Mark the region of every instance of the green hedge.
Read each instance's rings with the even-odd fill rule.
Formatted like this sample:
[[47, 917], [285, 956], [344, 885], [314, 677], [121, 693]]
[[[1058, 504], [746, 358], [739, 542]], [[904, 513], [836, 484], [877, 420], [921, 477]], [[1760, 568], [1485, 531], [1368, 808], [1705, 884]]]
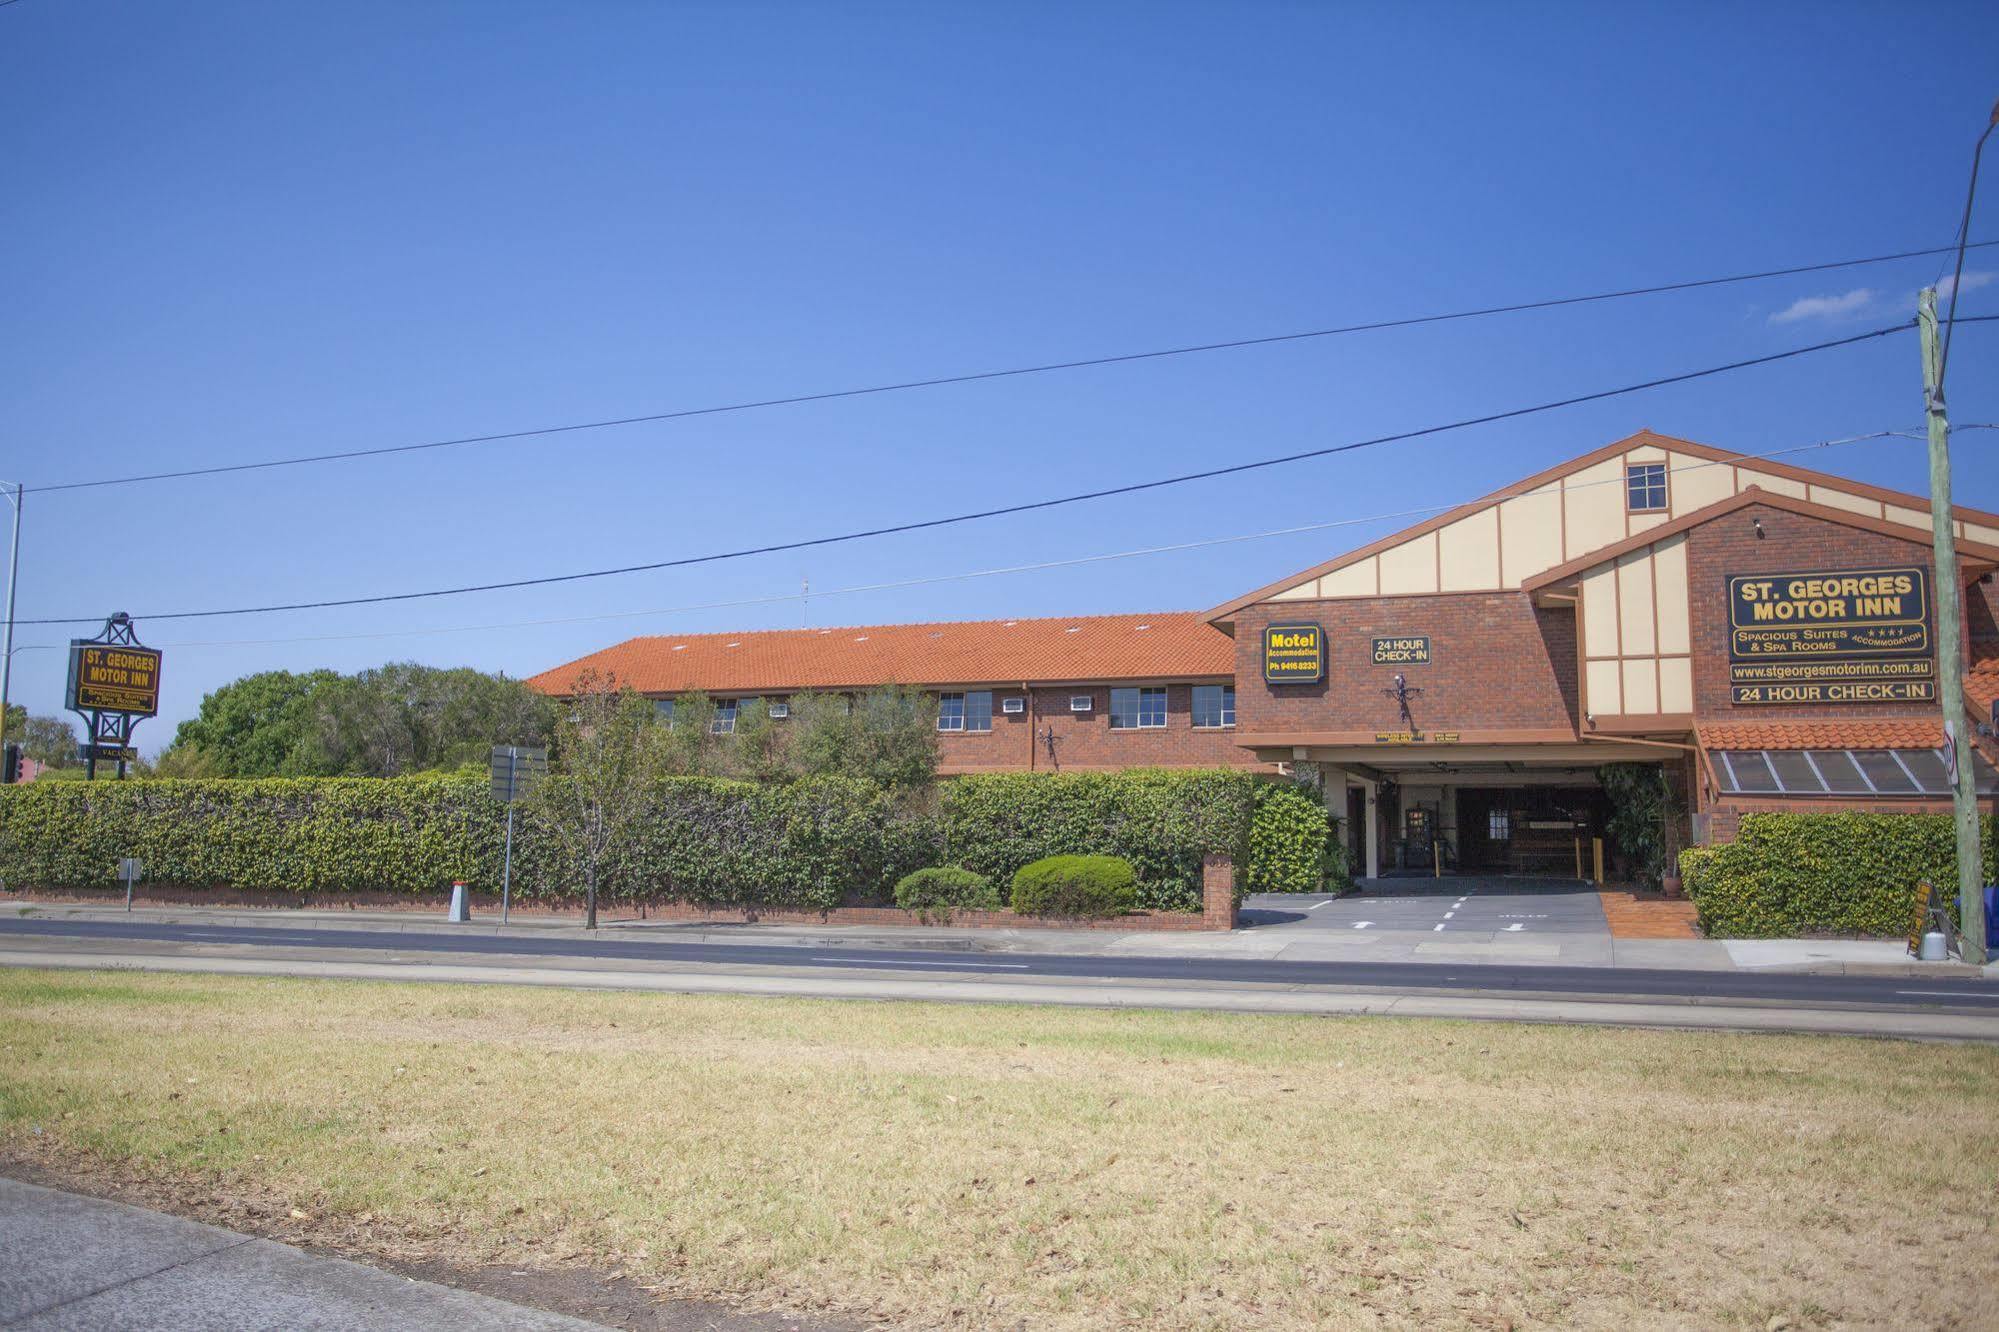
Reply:
[[1023, 865], [1049, 856], [1068, 854], [1113, 855], [1130, 862], [1138, 878], [1137, 905], [1150, 910], [1200, 911], [1202, 904], [1202, 858], [1208, 854], [1229, 854], [1239, 866], [1245, 863], [1257, 777], [1238, 771], [1135, 769], [1117, 772], [1066, 774], [1042, 773], [988, 774], [951, 779], [941, 787], [941, 817], [947, 860], [983, 874], [996, 882], [1008, 882]]
[[[1680, 856], [1681, 878], [1705, 933], [1716, 938], [1788, 937], [1820, 932], [1901, 937], [1909, 927], [1917, 884], [1925, 878], [1940, 886], [1956, 884], [1955, 839], [1948, 815], [1853, 813], [1745, 813], [1736, 842], [1686, 850]], [[1983, 859], [1990, 880], [1995, 863], [1995, 819], [1982, 818]]]
[[1111, 918], [1132, 911], [1137, 902], [1137, 882], [1133, 865], [1119, 857], [1096, 855], [1057, 855], [1034, 861], [1017, 871], [1011, 883], [1011, 907], [1017, 914], [1075, 918]]
[[[1199, 911], [1202, 856], [1223, 853], [1246, 865], [1257, 779], [1241, 772], [1138, 770], [1103, 774], [999, 774], [962, 777], [945, 783], [928, 811], [852, 778], [817, 778], [777, 786], [697, 777], [662, 780], [646, 832], [609, 867], [599, 891], [606, 901], [660, 900], [820, 909], [854, 901], [889, 902], [895, 882], [918, 868], [954, 863], [1003, 884], [1025, 863], [1054, 854], [1116, 854], [1138, 873], [1138, 904], [1153, 909]], [[149, 885], [258, 891], [432, 893], [460, 878], [480, 890], [498, 891], [504, 814], [480, 776], [462, 775], [392, 778], [36, 783], [0, 788], [0, 884], [15, 890], [113, 887], [119, 857], [141, 858]], [[523, 900], [568, 900], [579, 894], [578, 877], [525, 806], [516, 833], [515, 891]]]
[[1336, 838], [1337, 823], [1327, 814], [1317, 788], [1287, 783], [1269, 783], [1257, 790], [1246, 873], [1246, 889], [1253, 893], [1292, 893], [1343, 892], [1352, 886], [1344, 849]]

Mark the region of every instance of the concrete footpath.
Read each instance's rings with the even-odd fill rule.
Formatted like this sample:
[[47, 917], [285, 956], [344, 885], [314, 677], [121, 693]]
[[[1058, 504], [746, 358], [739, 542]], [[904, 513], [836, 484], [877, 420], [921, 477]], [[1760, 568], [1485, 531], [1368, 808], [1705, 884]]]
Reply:
[[[1917, 963], [1900, 940], [1799, 939], [1781, 940], [1628, 939], [1596, 932], [1467, 928], [1398, 928], [1388, 920], [1366, 929], [1318, 929], [1332, 913], [1314, 907], [1348, 910], [1366, 899], [1299, 896], [1249, 898], [1240, 928], [1227, 932], [1122, 932], [1093, 930], [773, 925], [647, 919], [605, 911], [595, 937], [810, 948], [882, 948], [1084, 956], [1219, 958], [1314, 962], [1429, 963], [1452, 966], [1527, 965], [1927, 978], [1960, 977], [1999, 979], [1999, 962], [1980, 968], [1959, 962]], [[589, 937], [574, 918], [516, 916], [504, 927], [490, 914], [456, 925], [431, 912], [143, 906], [129, 914], [115, 905], [33, 902], [0, 898], [0, 913], [41, 919], [142, 920], [166, 923], [481, 935], [496, 937]]]
[[0, 1178], [0, 1327], [45, 1332], [171, 1327], [186, 1332], [258, 1329], [338, 1329], [344, 1332], [495, 1329], [499, 1332], [590, 1332], [600, 1325], [402, 1276], [163, 1214]]

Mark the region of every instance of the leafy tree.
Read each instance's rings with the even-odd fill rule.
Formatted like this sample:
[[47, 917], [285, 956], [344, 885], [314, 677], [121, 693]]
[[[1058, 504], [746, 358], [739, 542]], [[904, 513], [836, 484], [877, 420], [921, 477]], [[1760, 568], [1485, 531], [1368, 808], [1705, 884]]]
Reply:
[[843, 775], [865, 778], [891, 790], [911, 791], [933, 784], [939, 756], [936, 726], [938, 707], [935, 697], [921, 691], [891, 685], [878, 687], [860, 696], [800, 694], [792, 699], [791, 763], [805, 775]]
[[553, 760], [560, 780], [541, 783], [529, 798], [573, 864], [580, 866], [584, 876], [587, 928], [597, 928], [597, 890], [605, 865], [631, 838], [650, 813], [656, 780], [665, 773], [665, 734], [652, 703], [629, 689], [620, 689], [614, 678], [587, 672], [576, 681], [575, 692], [557, 719]]
[[715, 702], [704, 692], [696, 691], [675, 698], [672, 716], [664, 737], [665, 765], [668, 772], [675, 775], [698, 776], [721, 775], [725, 766], [725, 737], [715, 734], [714, 725], [718, 712]]
[[340, 679], [335, 672], [323, 669], [299, 674], [281, 670], [254, 673], [219, 687], [204, 697], [196, 717], [182, 723], [162, 760], [184, 747], [201, 750], [222, 775], [233, 777], [264, 777], [280, 775], [309, 775], [316, 770], [307, 765], [304, 750], [315, 695]]
[[138, 776], [162, 779], [212, 779], [226, 777], [220, 760], [208, 750], [196, 744], [181, 744], [177, 742], [169, 747], [150, 764], [142, 760], [138, 766]]
[[761, 782], [786, 782], [798, 775], [791, 761], [792, 723], [772, 717], [768, 701], [760, 698], [745, 701], [739, 707], [727, 754], [730, 775]]
[[81, 764], [77, 752], [79, 742], [70, 722], [63, 718], [44, 716], [28, 716], [18, 731], [10, 724], [7, 735], [20, 742], [24, 758], [39, 762], [52, 769], [70, 768]]

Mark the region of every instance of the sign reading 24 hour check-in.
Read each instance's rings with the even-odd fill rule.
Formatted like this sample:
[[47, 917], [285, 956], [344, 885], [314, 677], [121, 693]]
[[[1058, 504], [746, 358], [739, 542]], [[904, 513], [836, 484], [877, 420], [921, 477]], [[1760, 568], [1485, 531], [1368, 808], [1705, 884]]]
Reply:
[[1908, 567], [1729, 576], [1730, 677], [1732, 701], [1739, 704], [1918, 701], [1935, 698], [1928, 570]]
[[1325, 678], [1325, 636], [1322, 626], [1316, 623], [1281, 623], [1267, 626], [1264, 631], [1263, 650], [1263, 671], [1266, 682], [1273, 685], [1318, 683]]

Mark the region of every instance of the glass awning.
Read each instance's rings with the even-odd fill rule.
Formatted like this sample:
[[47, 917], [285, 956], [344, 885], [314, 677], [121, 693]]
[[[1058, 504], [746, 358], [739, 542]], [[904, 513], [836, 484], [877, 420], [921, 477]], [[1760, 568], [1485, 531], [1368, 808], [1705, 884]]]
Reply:
[[[1710, 749], [1714, 773], [1723, 793], [1851, 797], [1949, 797], [1951, 789], [1942, 750], [1930, 749], [1826, 749], [1780, 750]], [[1974, 755], [1975, 789], [1983, 796], [1999, 791], [1999, 773], [1980, 756]]]

